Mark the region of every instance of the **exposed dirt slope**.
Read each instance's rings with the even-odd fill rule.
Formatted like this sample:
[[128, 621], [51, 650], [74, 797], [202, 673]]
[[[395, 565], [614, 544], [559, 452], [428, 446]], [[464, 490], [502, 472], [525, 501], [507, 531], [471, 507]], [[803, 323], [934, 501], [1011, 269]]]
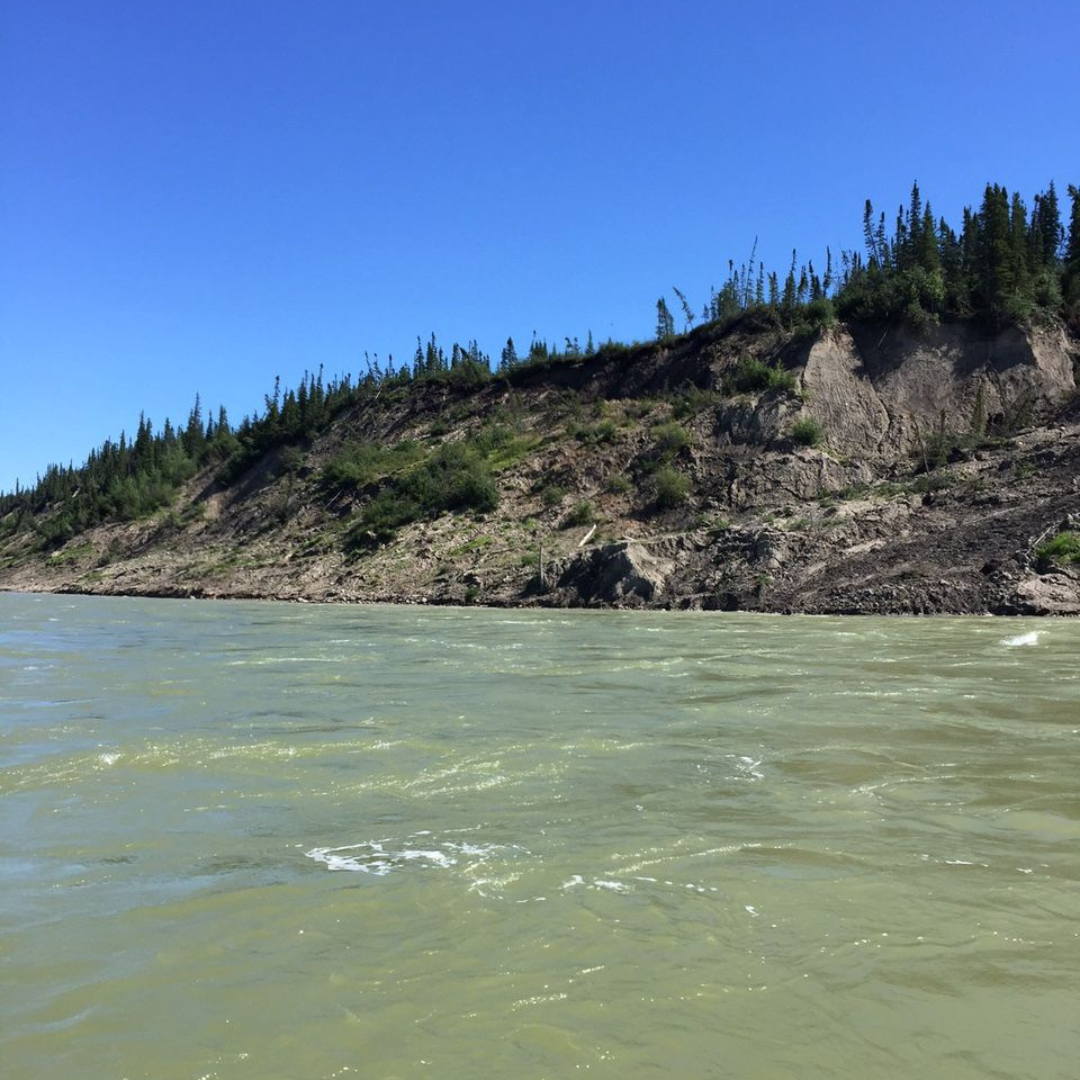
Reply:
[[[1080, 345], [1061, 331], [987, 333], [968, 325], [948, 325], [921, 333], [895, 327], [840, 325], [811, 339], [745, 327], [722, 333], [706, 328], [666, 346], [647, 346], [541, 370], [522, 370], [468, 394], [436, 383], [391, 391], [346, 413], [305, 451], [303, 467], [291, 472], [275, 450], [228, 488], [208, 470], [194, 479], [173, 507], [150, 520], [96, 528], [46, 556], [34, 553], [32, 535], [19, 534], [0, 549], [0, 588], [147, 595], [550, 605], [606, 604], [822, 612], [1080, 613], [1080, 579], [1075, 566], [1038, 562], [1037, 549], [1048, 537], [1080, 525], [1080, 415], [1076, 395]], [[406, 525], [389, 545], [347, 553], [346, 538], [362, 509], [388, 480], [330, 490], [324, 466], [350, 444], [414, 439], [429, 447], [497, 432], [503, 445], [491, 455], [500, 494], [498, 510], [485, 515], [451, 514]], [[779, 386], [750, 385], [748, 359], [774, 365]], [[660, 490], [664, 469], [689, 479], [687, 498]], [[807, 420], [818, 421], [824, 441], [813, 443]]]

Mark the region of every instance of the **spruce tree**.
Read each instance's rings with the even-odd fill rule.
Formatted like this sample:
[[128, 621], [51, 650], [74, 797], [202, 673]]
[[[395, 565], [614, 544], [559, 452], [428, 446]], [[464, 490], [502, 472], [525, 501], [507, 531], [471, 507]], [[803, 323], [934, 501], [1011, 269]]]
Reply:
[[673, 286], [673, 290], [681, 305], [684, 315], [684, 330], [689, 330], [693, 328], [695, 322], [695, 318], [690, 306], [685, 295], [677, 288]]
[[1005, 318], [1015, 287], [1008, 193], [1003, 187], [987, 184], [979, 214], [979, 224], [975, 271], [976, 279], [975, 297], [979, 308], [998, 323]]
[[1069, 184], [1068, 193], [1072, 201], [1069, 230], [1063, 269], [1062, 288], [1067, 316], [1074, 326], [1080, 327], [1080, 187]]
[[929, 200], [925, 208], [917, 242], [915, 256], [918, 266], [930, 274], [940, 271], [941, 265], [939, 246], [939, 241]]
[[675, 332], [674, 319], [669, 310], [663, 297], [660, 297], [656, 304], [657, 315], [656, 336], [657, 341], [664, 341], [674, 336]]
[[1011, 270], [1013, 278], [1013, 291], [1007, 302], [1007, 311], [1010, 316], [1016, 318], [1026, 318], [1031, 314], [1033, 303], [1028, 256], [1028, 229], [1026, 208], [1018, 191], [1014, 192], [1011, 201], [1010, 224]]
[[500, 364], [499, 370], [502, 372], [510, 371], [518, 365], [518, 358], [512, 337], [508, 337], [506, 344], [501, 351]]

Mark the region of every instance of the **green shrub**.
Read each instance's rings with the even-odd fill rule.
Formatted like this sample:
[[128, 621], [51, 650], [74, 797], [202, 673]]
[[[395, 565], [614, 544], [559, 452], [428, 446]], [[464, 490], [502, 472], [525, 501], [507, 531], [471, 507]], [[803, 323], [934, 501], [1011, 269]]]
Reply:
[[806, 306], [803, 314], [807, 329], [814, 332], [827, 329], [834, 325], [836, 316], [832, 301], [826, 297], [819, 297], [810, 301]]
[[487, 423], [468, 439], [468, 445], [482, 455], [487, 456], [512, 444], [516, 437], [514, 431], [507, 425], [496, 421]]
[[670, 461], [682, 451], [691, 445], [692, 439], [690, 433], [681, 425], [675, 422], [668, 422], [657, 426], [653, 431], [654, 447], [654, 456], [659, 460]]
[[734, 391], [742, 393], [759, 393], [774, 389], [781, 389], [792, 393], [796, 390], [795, 377], [781, 366], [778, 360], [771, 365], [759, 359], [751, 357], [742, 357], [738, 363], [730, 381]]
[[655, 506], [660, 510], [666, 510], [673, 509], [685, 503], [689, 495], [691, 485], [689, 478], [682, 473], [669, 466], [663, 466], [656, 473], [653, 479], [653, 490]]
[[910, 485], [910, 491], [920, 494], [925, 494], [945, 490], [955, 485], [957, 480], [955, 475], [946, 470], [937, 470], [919, 475]]
[[629, 477], [622, 473], [618, 473], [610, 478], [607, 487], [608, 491], [614, 494], [628, 494], [633, 488], [633, 484]]
[[635, 400], [631, 400], [624, 403], [623, 408], [624, 414], [631, 419], [642, 419], [655, 409], [657, 403], [654, 399], [648, 398], [640, 398]]
[[581, 527], [593, 524], [596, 520], [595, 508], [590, 501], [585, 500], [578, 503], [571, 510], [564, 521], [564, 527]]
[[553, 508], [562, 502], [566, 496], [566, 491], [561, 486], [550, 484], [543, 488], [540, 494], [542, 505], [548, 508]]
[[593, 424], [575, 422], [570, 424], [567, 429], [569, 435], [585, 445], [597, 445], [613, 442], [617, 433], [617, 426], [611, 419], [605, 419]]
[[442, 446], [423, 466], [404, 477], [405, 484], [415, 490], [422, 505], [429, 514], [458, 509], [469, 509], [482, 513], [493, 511], [498, 504], [498, 492], [488, 464], [472, 449], [459, 443], [450, 443]]
[[445, 377], [447, 382], [452, 386], [461, 390], [475, 390], [486, 384], [491, 378], [491, 371], [487, 365], [470, 359], [462, 362], [448, 370]]
[[1061, 566], [1074, 563], [1080, 563], [1080, 532], [1068, 530], [1059, 533], [1035, 550], [1036, 568], [1041, 572], [1045, 572], [1055, 565]]
[[973, 444], [973, 440], [968, 436], [939, 430], [924, 441], [914, 456], [922, 462], [925, 469], [929, 470], [941, 468], [959, 455], [961, 451]]
[[803, 446], [812, 447], [820, 446], [824, 440], [824, 429], [820, 421], [813, 417], [807, 416], [796, 421], [791, 430], [791, 436], [794, 441]]
[[419, 465], [390, 477], [378, 493], [361, 511], [346, 537], [345, 544], [349, 551], [374, 547], [390, 541], [400, 527], [413, 521], [455, 510], [471, 510], [481, 513], [493, 511], [498, 503], [498, 494], [490, 466], [474, 448], [460, 443], [447, 443]]
[[691, 384], [681, 388], [672, 401], [672, 414], [675, 419], [684, 419], [691, 418], [709, 408], [715, 407], [720, 402], [720, 396], [715, 391], [703, 389]]
[[540, 441], [539, 437], [532, 434], [518, 434], [510, 425], [497, 420], [493, 420], [483, 426], [465, 442], [466, 446], [484, 459], [492, 469], [499, 470], [504, 469], [522, 459]]
[[324, 465], [319, 482], [326, 491], [335, 491], [342, 488], [355, 490], [363, 487], [375, 480], [399, 471], [421, 460], [425, 454], [424, 447], [412, 440], [403, 440], [390, 446], [369, 442], [358, 442], [347, 445]]

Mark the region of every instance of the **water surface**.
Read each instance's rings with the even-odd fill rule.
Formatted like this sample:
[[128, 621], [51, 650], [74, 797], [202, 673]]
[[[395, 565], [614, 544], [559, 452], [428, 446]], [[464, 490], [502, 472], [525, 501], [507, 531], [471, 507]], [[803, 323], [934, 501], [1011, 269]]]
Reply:
[[0, 1054], [4, 1078], [393, 1078], [732, 1077], [1072, 1078], [1080, 1055], [1080, 622], [981, 619], [891, 620], [672, 614], [556, 613], [0, 596]]

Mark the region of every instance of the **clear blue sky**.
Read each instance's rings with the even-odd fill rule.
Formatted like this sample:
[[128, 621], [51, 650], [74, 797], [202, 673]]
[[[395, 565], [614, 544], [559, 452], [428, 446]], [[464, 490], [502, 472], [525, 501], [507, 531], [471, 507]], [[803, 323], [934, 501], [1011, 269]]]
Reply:
[[445, 344], [476, 338], [495, 358], [509, 334], [525, 348], [534, 330], [554, 343], [568, 336], [645, 340], [654, 331], [656, 298], [676, 285], [700, 308], [732, 258], [745, 260], [757, 235], [759, 255], [782, 273], [795, 246], [803, 258], [860, 246], [863, 200], [893, 212], [916, 179], [936, 210], [954, 221], [990, 180], [1032, 196], [1050, 181], [1080, 183], [1080, 6], [1073, 0], [886, 2], [530, 2], [311, 0], [5, 0], [0, 30], [0, 491], [31, 481], [49, 462], [83, 461], [91, 447], [135, 429], [141, 409], [155, 422], [184, 421], [197, 391], [208, 408], [224, 403], [233, 422], [258, 409], [276, 374], [293, 384], [305, 369], [362, 372], [364, 350], [408, 360], [418, 334]]

